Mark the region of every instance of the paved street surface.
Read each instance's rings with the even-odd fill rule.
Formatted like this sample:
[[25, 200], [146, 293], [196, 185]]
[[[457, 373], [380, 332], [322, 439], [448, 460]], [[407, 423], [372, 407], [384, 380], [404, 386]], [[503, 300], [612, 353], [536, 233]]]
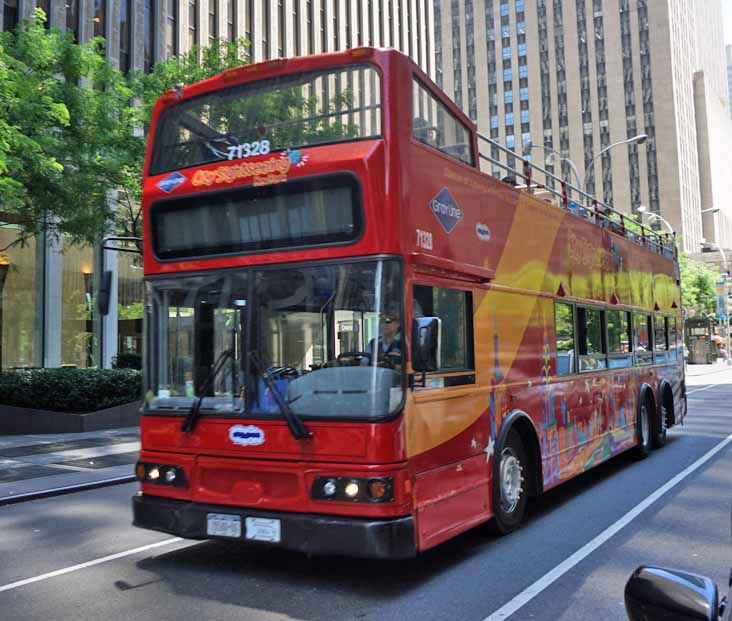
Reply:
[[440, 619], [481, 620], [501, 618], [496, 611], [513, 612], [511, 619], [624, 619], [623, 588], [628, 576], [640, 563], [671, 565], [708, 575], [725, 585], [732, 562], [729, 507], [732, 500], [732, 442], [719, 448], [732, 432], [732, 370], [690, 368], [688, 383], [690, 412], [685, 427], [673, 429], [667, 446], [640, 463], [623, 456], [546, 495], [533, 509], [527, 526], [507, 538], [494, 538], [482, 526], [410, 562], [370, 562], [341, 559], [309, 559], [299, 554], [254, 550], [218, 542], [187, 542], [130, 527], [129, 500], [137, 485], [128, 484], [0, 507], [0, 616], [7, 619], [245, 619], [268, 620], [293, 619]]

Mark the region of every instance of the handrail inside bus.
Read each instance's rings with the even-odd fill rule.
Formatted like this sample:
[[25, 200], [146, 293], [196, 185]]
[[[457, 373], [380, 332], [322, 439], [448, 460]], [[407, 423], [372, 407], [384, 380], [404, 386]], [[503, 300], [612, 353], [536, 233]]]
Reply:
[[[647, 226], [634, 220], [564, 179], [558, 176], [483, 134], [476, 131], [479, 142], [479, 158], [523, 181], [522, 185], [513, 186], [534, 195], [537, 191], [546, 192], [556, 199], [559, 206], [602, 227], [607, 228], [633, 242], [650, 249], [671, 259], [677, 259], [676, 235], [658, 232]], [[509, 164], [509, 158], [522, 161], [522, 171]], [[482, 152], [480, 140], [491, 146], [490, 154]], [[573, 193], [577, 194], [579, 203], [573, 200]], [[506, 162], [501, 160], [501, 154], [505, 155]], [[535, 173], [539, 175], [538, 180]]]

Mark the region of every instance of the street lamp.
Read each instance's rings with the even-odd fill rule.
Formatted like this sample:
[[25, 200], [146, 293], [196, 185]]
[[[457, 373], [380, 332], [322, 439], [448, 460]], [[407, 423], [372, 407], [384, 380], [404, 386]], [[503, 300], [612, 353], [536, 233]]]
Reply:
[[[732, 358], [730, 355], [730, 340], [729, 301], [729, 284], [730, 276], [728, 263], [723, 249], [717, 244], [711, 243], [702, 238], [702, 249], [705, 245], [712, 250], [720, 252], [725, 270], [723, 283], [724, 291], [723, 295], [724, 301], [724, 320], [726, 324], [726, 365], [732, 365]], [[720, 317], [720, 328], [723, 320]]]
[[649, 221], [658, 220], [662, 222], [668, 229], [670, 234], [674, 235], [675, 233], [673, 228], [667, 220], [658, 214], [648, 211], [648, 208], [644, 205], [640, 205], [638, 208], [638, 212], [642, 214], [647, 214]]
[[583, 187], [587, 193], [586, 183], [590, 172], [592, 170], [597, 159], [601, 158], [607, 151], [617, 146], [625, 144], [642, 144], [646, 142], [648, 138], [647, 134], [640, 134], [635, 136], [609, 145], [600, 151], [597, 156], [595, 156], [590, 164], [586, 167], [584, 175], [585, 184]]
[[566, 162], [571, 169], [577, 181], [577, 188], [582, 189], [583, 185], [577, 167], [573, 161], [555, 149], [541, 145], [533, 144], [532, 140], [529, 139], [524, 145], [524, 155], [528, 155], [533, 148], [538, 148], [548, 152], [545, 162], [546, 166], [551, 166], [556, 158], [557, 160]]

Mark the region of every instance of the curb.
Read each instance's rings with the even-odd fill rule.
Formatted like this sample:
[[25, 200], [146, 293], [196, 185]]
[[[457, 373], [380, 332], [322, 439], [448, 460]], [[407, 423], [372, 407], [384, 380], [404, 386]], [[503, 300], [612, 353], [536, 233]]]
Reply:
[[128, 483], [136, 481], [136, 475], [127, 475], [125, 476], [86, 483], [42, 490], [9, 496], [0, 497], [0, 506], [32, 501], [55, 496], [106, 487], [115, 485]]

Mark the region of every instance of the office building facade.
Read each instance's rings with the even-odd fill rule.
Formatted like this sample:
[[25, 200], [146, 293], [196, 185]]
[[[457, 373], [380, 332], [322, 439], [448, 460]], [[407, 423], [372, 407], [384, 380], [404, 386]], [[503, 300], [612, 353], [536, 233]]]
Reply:
[[[73, 32], [80, 43], [99, 35], [106, 38], [106, 54], [121, 70], [149, 70], [157, 61], [187, 52], [193, 45], [206, 46], [216, 38], [231, 40], [242, 37], [250, 41], [251, 61], [335, 51], [361, 46], [394, 47], [410, 55], [429, 75], [435, 75], [434, 0], [1, 0], [0, 30], [9, 30], [39, 7], [46, 12], [51, 26]], [[142, 344], [142, 271], [136, 255], [70, 245], [52, 236], [32, 240], [26, 245], [12, 245], [19, 235], [16, 226], [3, 220], [0, 205], [0, 368], [110, 366], [117, 353], [140, 353]], [[114, 272], [109, 314], [101, 317], [94, 302], [103, 270]]]
[[[681, 234], [683, 248], [691, 253], [698, 250], [704, 235], [702, 210], [711, 206], [702, 204], [695, 110], [694, 73], [704, 71], [708, 93], [716, 93], [724, 82], [720, 0], [502, 0], [450, 0], [436, 3], [437, 80], [487, 135], [520, 153], [531, 139], [531, 158], [543, 160], [552, 149], [573, 160], [587, 189], [621, 211], [636, 212], [641, 205], [662, 216]], [[645, 144], [619, 145], [598, 158], [598, 154], [610, 145], [641, 134], [649, 135]], [[550, 171], [578, 184], [567, 163], [546, 165]]]
[[726, 71], [727, 75], [728, 95], [727, 100], [731, 119], [732, 117], [732, 45], [726, 45]]

